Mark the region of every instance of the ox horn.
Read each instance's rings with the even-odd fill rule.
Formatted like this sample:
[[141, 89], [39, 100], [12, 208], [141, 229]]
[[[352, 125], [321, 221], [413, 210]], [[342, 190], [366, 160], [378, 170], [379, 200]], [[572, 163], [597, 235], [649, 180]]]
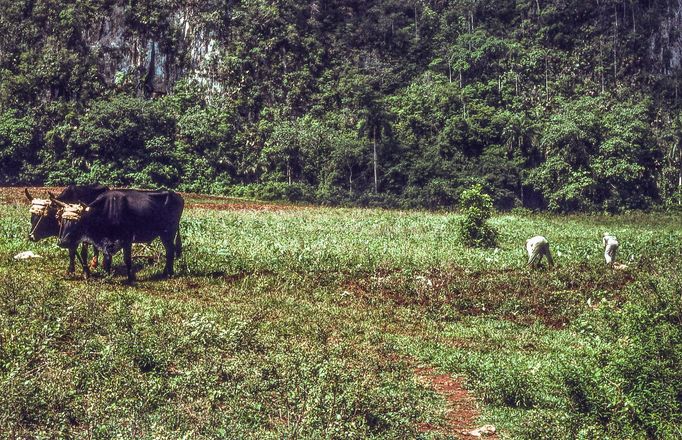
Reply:
[[34, 199], [30, 193], [28, 189], [29, 188], [25, 188], [25, 190], [24, 192], [29, 201], [32, 201]]
[[48, 192], [50, 199], [52, 202], [63, 208], [67, 206], [67, 204], [58, 200], [51, 192]]

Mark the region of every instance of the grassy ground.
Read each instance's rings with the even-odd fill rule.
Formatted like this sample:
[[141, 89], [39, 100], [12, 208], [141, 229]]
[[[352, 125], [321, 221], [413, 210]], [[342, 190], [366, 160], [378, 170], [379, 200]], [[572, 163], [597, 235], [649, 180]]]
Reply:
[[[479, 424], [493, 422], [504, 438], [674, 438], [679, 435], [680, 381], [674, 365], [680, 360], [680, 221], [674, 216], [656, 215], [555, 217], [540, 215], [499, 215], [492, 222], [502, 233], [498, 250], [469, 250], [456, 241], [456, 215], [419, 212], [267, 206], [192, 198], [182, 221], [185, 255], [176, 265], [177, 277], [167, 280], [158, 279], [163, 264], [137, 259], [138, 283], [126, 286], [121, 266], [113, 277], [99, 276], [89, 282], [65, 276], [66, 254], [51, 241], [28, 243], [28, 207], [4, 202], [0, 222], [0, 431], [9, 437], [166, 438], [364, 438], [447, 437], [456, 431], [447, 427], [446, 400], [414, 375], [415, 364], [434, 366], [439, 372], [465, 376], [467, 385], [484, 405]], [[552, 270], [526, 270], [523, 241], [536, 233], [549, 238], [558, 266]], [[604, 269], [599, 238], [605, 230], [617, 235], [622, 244], [618, 258], [630, 266], [621, 272]], [[44, 258], [18, 262], [11, 257], [26, 249]]]

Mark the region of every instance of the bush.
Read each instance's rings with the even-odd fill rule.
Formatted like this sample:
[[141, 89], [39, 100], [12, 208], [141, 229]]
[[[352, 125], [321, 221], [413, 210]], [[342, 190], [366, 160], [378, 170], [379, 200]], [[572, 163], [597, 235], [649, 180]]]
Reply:
[[0, 181], [7, 183], [16, 183], [32, 179], [29, 163], [35, 159], [35, 154], [32, 147], [33, 135], [35, 128], [35, 121], [29, 116], [21, 117], [15, 112], [10, 110], [0, 114]]
[[333, 186], [324, 185], [320, 185], [315, 191], [314, 197], [316, 202], [323, 205], [340, 206], [352, 205], [352, 194], [346, 189]]
[[591, 421], [592, 429], [602, 430], [602, 437], [614, 432], [621, 433], [630, 438], [673, 438], [679, 433], [678, 428], [682, 422], [681, 410], [682, 376], [679, 366], [682, 362], [682, 301], [679, 295], [680, 279], [670, 281], [653, 278], [633, 287], [632, 299], [621, 307], [611, 304], [602, 306], [595, 312], [587, 315], [576, 323], [576, 329], [594, 341], [593, 356], [573, 360], [565, 366], [564, 382], [572, 409]]
[[422, 187], [417, 187], [411, 186], [406, 189], [402, 196], [405, 199], [403, 203], [409, 207], [425, 207], [430, 209], [447, 208], [451, 208], [455, 206], [457, 198], [457, 187], [454, 181], [449, 179], [435, 178]]
[[265, 200], [270, 201], [308, 202], [315, 200], [314, 194], [314, 190], [311, 186], [301, 183], [268, 182], [266, 183], [258, 184], [236, 185], [224, 190], [230, 196]]
[[458, 231], [460, 239], [465, 246], [476, 247], [494, 247], [497, 242], [497, 231], [487, 223], [493, 212], [493, 202], [491, 197], [483, 192], [482, 185], [476, 185], [471, 188], [462, 192], [460, 199], [460, 208], [462, 209], [464, 216], [459, 225]]

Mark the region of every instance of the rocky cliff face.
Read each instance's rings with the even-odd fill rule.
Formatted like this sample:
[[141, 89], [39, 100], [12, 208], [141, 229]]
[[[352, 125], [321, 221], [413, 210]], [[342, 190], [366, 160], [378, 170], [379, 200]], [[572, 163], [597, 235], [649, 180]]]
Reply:
[[147, 95], [166, 94], [180, 77], [189, 76], [203, 82], [211, 82], [211, 66], [218, 53], [218, 43], [203, 26], [194, 19], [193, 11], [189, 8], [176, 11], [168, 20], [168, 25], [163, 31], [142, 33], [131, 29], [126, 20], [125, 9], [122, 5], [114, 5], [106, 15], [92, 25], [84, 37], [86, 43], [94, 56], [98, 58], [100, 65], [100, 72], [106, 82], [111, 85], [125, 81], [132, 81], [140, 93]]
[[653, 33], [649, 39], [649, 57], [652, 63], [652, 67], [651, 72], [666, 75], [672, 75], [682, 67], [682, 0], [670, 0], [667, 5], [667, 11], [662, 17], [659, 29], [654, 29]]

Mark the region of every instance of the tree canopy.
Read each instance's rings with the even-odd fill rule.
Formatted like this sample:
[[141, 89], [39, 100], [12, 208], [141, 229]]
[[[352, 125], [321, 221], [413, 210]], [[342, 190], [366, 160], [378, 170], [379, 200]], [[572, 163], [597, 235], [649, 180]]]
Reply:
[[0, 0], [0, 179], [2, 184], [91, 182], [312, 200], [327, 203], [382, 204], [433, 208], [455, 206], [463, 189], [479, 183], [501, 209], [521, 206], [559, 211], [639, 209], [682, 200], [682, 166], [679, 90], [682, 56], [679, 28], [680, 6], [663, 0], [604, 0], [576, 1], [540, 0], [402, 0], [260, 1], [209, 0], [200, 2], [173, 0]]

